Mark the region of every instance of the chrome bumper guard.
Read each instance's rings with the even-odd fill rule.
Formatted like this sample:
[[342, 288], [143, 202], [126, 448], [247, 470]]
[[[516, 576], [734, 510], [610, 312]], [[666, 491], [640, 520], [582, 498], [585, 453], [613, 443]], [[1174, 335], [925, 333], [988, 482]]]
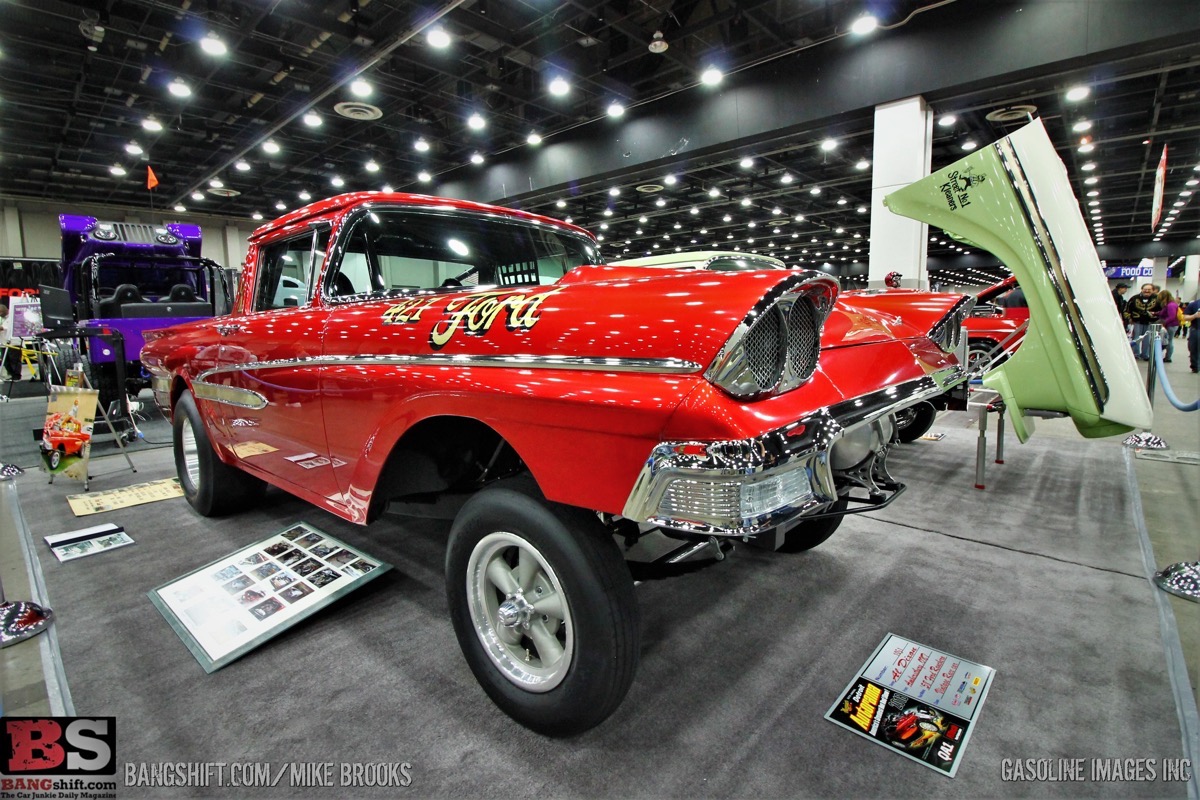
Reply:
[[[814, 412], [790, 424], [760, 436], [743, 440], [662, 442], [654, 448], [644, 465], [622, 512], [625, 518], [687, 534], [708, 536], [749, 537], [805, 517], [817, 517], [839, 498], [829, 454], [834, 444], [849, 431], [941, 393], [967, 376], [960, 367], [951, 367], [920, 379], [893, 386]], [[879, 480], [867, 508], [855, 508], [855, 513], [888, 504], [905, 487], [893, 481]]]

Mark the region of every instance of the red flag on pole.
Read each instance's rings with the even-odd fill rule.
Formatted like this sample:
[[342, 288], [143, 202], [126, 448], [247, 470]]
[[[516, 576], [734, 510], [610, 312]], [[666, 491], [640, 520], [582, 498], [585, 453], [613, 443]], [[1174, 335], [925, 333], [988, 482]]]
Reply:
[[151, 167], [147, 166], [147, 178], [146, 182], [148, 191], [153, 189], [160, 183]]

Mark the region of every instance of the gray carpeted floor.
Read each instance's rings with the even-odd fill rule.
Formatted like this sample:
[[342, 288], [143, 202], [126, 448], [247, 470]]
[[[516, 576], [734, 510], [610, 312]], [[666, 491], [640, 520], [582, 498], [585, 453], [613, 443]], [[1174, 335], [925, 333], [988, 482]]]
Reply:
[[[1109, 444], [1059, 438], [1011, 448], [1010, 465], [990, 468], [988, 492], [973, 490], [974, 434], [959, 424], [939, 425], [948, 437], [903, 448], [893, 460], [893, 473], [912, 488], [885, 512], [850, 518], [830, 541], [808, 554], [789, 556], [739, 548], [723, 563], [695, 574], [642, 584], [643, 643], [641, 668], [625, 704], [602, 727], [571, 740], [548, 740], [519, 727], [491, 705], [462, 660], [447, 618], [442, 578], [446, 523], [386, 520], [362, 530], [275, 491], [259, 511], [224, 520], [199, 519], [181, 499], [75, 519], [62, 498], [79, 486], [28, 473], [19, 486], [24, 513], [36, 537], [111, 520], [124, 525], [137, 545], [62, 565], [39, 548], [77, 713], [116, 715], [121, 762], [408, 762], [420, 796], [557, 797], [757, 796], [761, 797], [956, 796], [1183, 797], [1178, 783], [1015, 783], [1001, 781], [1004, 759], [1179, 758], [1181, 743], [1150, 586], [1143, 576], [1123, 465]], [[396, 566], [392, 572], [223, 670], [206, 676], [146, 597], [147, 590], [282, 528], [301, 518]], [[998, 673], [956, 778], [951, 780], [826, 722], [824, 713], [888, 631], [994, 667]], [[173, 474], [168, 450], [140, 454], [138, 475], [113, 467], [92, 488], [105, 489]], [[345, 796], [347, 791], [292, 790], [286, 777], [276, 790], [244, 790], [242, 795]], [[239, 797], [237, 790], [214, 788], [190, 793]], [[155, 789], [145, 796], [184, 796], [187, 791]]]

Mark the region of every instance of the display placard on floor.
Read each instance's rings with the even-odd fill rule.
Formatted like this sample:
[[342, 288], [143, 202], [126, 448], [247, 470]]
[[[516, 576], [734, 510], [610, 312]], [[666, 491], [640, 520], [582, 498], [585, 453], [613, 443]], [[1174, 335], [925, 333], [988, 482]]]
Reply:
[[185, 496], [177, 477], [158, 480], [102, 491], [71, 495], [66, 498], [73, 513], [77, 516], [83, 516], [141, 504]]
[[948, 776], [954, 776], [995, 673], [993, 669], [889, 633], [827, 714], [827, 719]]
[[390, 569], [391, 565], [367, 555], [306, 523], [296, 523], [276, 534], [215, 561], [149, 592], [148, 595], [208, 674], [228, 664], [326, 606]]
[[73, 531], [45, 536], [44, 540], [59, 561], [64, 562], [135, 543], [121, 526], [109, 523]]

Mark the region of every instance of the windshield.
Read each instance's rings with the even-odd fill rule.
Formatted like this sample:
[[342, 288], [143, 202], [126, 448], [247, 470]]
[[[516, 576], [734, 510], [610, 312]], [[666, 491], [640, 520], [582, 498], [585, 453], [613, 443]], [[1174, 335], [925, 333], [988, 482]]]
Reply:
[[337, 297], [392, 294], [442, 287], [482, 285], [518, 286], [554, 283], [573, 267], [599, 262], [595, 244], [589, 239], [572, 232], [524, 220], [473, 213], [398, 209], [377, 209], [362, 214], [352, 224], [348, 233], [339, 239], [336, 270], [325, 279], [325, 294]]

